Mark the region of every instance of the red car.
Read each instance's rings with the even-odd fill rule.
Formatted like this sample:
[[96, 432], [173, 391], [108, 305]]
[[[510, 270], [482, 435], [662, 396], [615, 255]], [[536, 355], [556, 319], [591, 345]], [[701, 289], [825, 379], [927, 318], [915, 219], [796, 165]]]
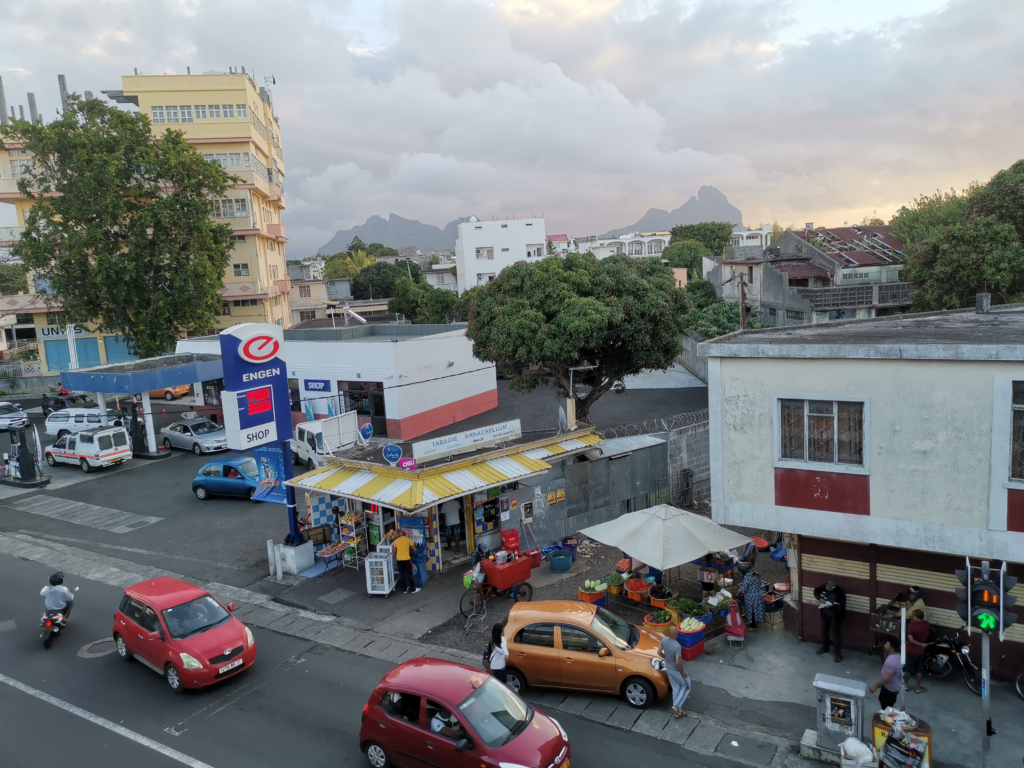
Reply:
[[403, 663], [385, 675], [364, 707], [360, 735], [360, 747], [373, 768], [393, 766], [408, 768], [430, 765], [458, 768], [569, 768], [570, 749], [567, 735], [557, 721], [536, 710], [493, 677], [464, 665], [428, 658], [418, 658]]
[[119, 657], [127, 661], [136, 659], [165, 677], [172, 690], [179, 693], [186, 689], [200, 688], [222, 681], [253, 665], [256, 657], [255, 639], [250, 629], [232, 615], [234, 604], [223, 605], [201, 588], [186, 582], [168, 577], [158, 577], [127, 588], [114, 618], [113, 637]]

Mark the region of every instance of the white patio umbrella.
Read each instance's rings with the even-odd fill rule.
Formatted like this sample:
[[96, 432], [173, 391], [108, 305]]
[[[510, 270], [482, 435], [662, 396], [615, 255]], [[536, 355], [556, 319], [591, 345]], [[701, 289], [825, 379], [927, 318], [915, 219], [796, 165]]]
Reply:
[[658, 570], [664, 570], [691, 562], [710, 553], [743, 547], [750, 542], [750, 538], [721, 526], [702, 516], [663, 504], [647, 509], [625, 514], [611, 521], [584, 529], [580, 533], [606, 545], [615, 547], [636, 559]]

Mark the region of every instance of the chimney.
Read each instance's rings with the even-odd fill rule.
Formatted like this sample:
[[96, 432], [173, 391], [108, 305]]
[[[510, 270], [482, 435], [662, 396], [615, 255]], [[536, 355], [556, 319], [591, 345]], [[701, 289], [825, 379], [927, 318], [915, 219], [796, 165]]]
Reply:
[[58, 81], [62, 106], [62, 114], [66, 113], [68, 109], [68, 96], [66, 79], [63, 74], [58, 74]]
[[986, 292], [976, 294], [976, 304], [975, 308], [976, 314], [990, 314], [991, 298], [991, 294]]
[[7, 108], [5, 96], [5, 93], [2, 82], [2, 78], [0, 78], [0, 125], [7, 123]]
[[28, 105], [32, 124], [34, 125], [40, 122], [40, 118], [38, 112], [36, 98], [34, 93], [28, 93]]

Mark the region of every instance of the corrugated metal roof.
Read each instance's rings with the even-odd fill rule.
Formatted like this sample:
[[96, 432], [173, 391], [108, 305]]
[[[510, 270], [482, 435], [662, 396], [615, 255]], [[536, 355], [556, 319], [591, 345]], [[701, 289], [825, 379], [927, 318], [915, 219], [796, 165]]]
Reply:
[[649, 435], [635, 435], [625, 437], [608, 439], [602, 442], [600, 446], [586, 453], [588, 457], [594, 458], [614, 456], [632, 452], [636, 450], [665, 443], [667, 440]]
[[566, 452], [588, 447], [596, 444], [602, 442], [603, 438], [594, 433], [577, 438], [570, 438], [551, 445], [531, 449], [524, 451], [522, 455], [531, 459], [540, 460], [549, 457], [558, 455]]

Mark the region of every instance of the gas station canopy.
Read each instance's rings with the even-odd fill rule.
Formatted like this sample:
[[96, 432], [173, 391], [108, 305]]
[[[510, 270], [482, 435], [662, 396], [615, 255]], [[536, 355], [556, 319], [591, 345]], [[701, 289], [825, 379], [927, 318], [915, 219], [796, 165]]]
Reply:
[[106, 393], [120, 395], [131, 395], [184, 384], [190, 386], [196, 382], [208, 381], [223, 378], [223, 367], [220, 355], [190, 353], [172, 355], [60, 372], [61, 384], [69, 391]]

